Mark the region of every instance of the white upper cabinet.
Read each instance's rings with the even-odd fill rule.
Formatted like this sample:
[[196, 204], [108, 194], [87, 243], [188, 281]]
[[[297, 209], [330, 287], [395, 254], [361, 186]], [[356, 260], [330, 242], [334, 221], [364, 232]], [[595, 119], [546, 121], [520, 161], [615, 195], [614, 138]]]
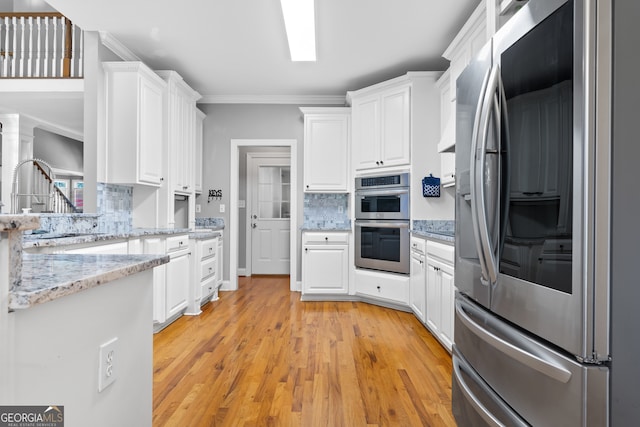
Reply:
[[168, 141], [170, 187], [175, 193], [188, 195], [194, 193], [195, 189], [196, 128], [196, 101], [200, 98], [199, 94], [187, 85], [179, 74], [174, 71], [156, 71], [167, 83], [166, 116], [166, 125]]
[[348, 192], [349, 186], [351, 115], [351, 109], [342, 107], [322, 107], [318, 108], [300, 108], [304, 115], [304, 192]]
[[458, 77], [473, 58], [486, 43], [488, 39], [485, 3], [483, 0], [477, 7], [443, 54], [444, 58], [450, 60], [450, 66], [447, 72], [449, 77], [448, 89], [442, 81], [439, 85], [442, 91], [441, 104], [441, 116], [449, 118], [444, 126], [438, 146], [438, 152], [455, 152], [456, 92], [456, 82]]
[[411, 86], [403, 77], [401, 84], [393, 84], [385, 83], [350, 93], [353, 111], [353, 137], [355, 169], [360, 170], [403, 165], [410, 165], [411, 144]]
[[163, 162], [164, 140], [163, 127], [159, 124], [163, 123], [163, 102], [165, 82], [141, 62], [104, 62], [106, 89], [105, 87], [106, 109], [106, 182], [117, 184], [138, 184], [160, 186], [164, 177]]
[[195, 192], [199, 194], [202, 193], [203, 181], [203, 132], [204, 120], [206, 116], [203, 112], [196, 108], [196, 117], [195, 140]]

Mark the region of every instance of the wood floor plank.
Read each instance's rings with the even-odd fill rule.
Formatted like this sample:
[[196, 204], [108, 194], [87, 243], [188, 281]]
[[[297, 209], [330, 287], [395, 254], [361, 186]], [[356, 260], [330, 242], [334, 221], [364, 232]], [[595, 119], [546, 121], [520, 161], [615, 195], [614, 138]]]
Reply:
[[289, 279], [285, 276], [255, 276], [251, 278], [240, 278], [238, 291], [221, 293], [219, 300], [206, 304], [200, 316], [184, 316], [154, 336], [154, 375], [153, 426], [177, 426], [455, 426], [451, 411], [451, 357], [412, 314], [358, 302], [301, 302], [299, 293], [289, 292]]

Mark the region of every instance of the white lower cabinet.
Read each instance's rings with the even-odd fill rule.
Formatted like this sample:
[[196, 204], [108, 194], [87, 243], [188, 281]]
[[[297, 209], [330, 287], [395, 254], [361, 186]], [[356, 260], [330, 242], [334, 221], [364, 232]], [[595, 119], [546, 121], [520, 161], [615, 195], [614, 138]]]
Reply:
[[155, 329], [159, 330], [171, 321], [175, 320], [186, 308], [188, 304], [189, 286], [191, 276], [189, 238], [187, 233], [168, 237], [162, 236], [144, 237], [143, 250], [145, 254], [167, 254], [170, 258], [170, 263], [154, 268], [154, 300], [153, 309]]
[[426, 322], [425, 311], [426, 313], [426, 271], [425, 248], [425, 240], [423, 239], [412, 237], [411, 242], [410, 280], [410, 306], [416, 316], [424, 323]]
[[452, 350], [454, 327], [454, 298], [455, 294], [453, 261], [454, 257], [454, 247], [449, 245], [427, 241], [426, 270], [426, 324], [429, 329], [448, 351]]
[[362, 269], [356, 269], [355, 273], [356, 285], [356, 294], [364, 298], [368, 301], [372, 300], [383, 305], [387, 305], [394, 308], [408, 308], [409, 304], [410, 282], [410, 277], [406, 275], [386, 273], [372, 270]]
[[219, 262], [218, 257], [219, 253], [218, 236], [213, 238], [195, 239], [191, 240], [192, 255], [191, 260], [192, 284], [189, 299], [187, 314], [194, 315], [199, 314], [201, 305], [211, 300], [216, 299], [218, 287], [218, 274]]
[[318, 295], [337, 294], [343, 295], [349, 293], [349, 252], [348, 233], [338, 232], [304, 232], [302, 238], [303, 249], [302, 260], [302, 294], [307, 295], [320, 294]]

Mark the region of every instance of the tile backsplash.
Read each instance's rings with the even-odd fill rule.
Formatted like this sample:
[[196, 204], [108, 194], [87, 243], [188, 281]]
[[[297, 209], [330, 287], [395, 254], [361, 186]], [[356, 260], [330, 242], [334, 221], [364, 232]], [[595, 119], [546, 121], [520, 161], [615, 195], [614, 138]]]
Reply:
[[225, 226], [224, 218], [212, 217], [205, 217], [201, 218], [195, 218], [195, 224], [196, 228], [224, 228]]
[[349, 228], [350, 224], [348, 204], [349, 194], [304, 193], [304, 223], [303, 227], [308, 228]]
[[112, 234], [127, 233], [131, 231], [132, 227], [133, 186], [120, 185], [101, 183], [97, 183], [97, 213], [100, 215], [98, 220], [99, 226], [98, 225], [99, 232]]

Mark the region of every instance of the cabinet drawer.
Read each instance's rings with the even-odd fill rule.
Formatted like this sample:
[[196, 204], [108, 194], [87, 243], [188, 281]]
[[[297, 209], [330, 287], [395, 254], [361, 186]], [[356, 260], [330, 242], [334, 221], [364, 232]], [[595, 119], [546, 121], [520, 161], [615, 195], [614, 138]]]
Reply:
[[454, 246], [431, 241], [428, 241], [426, 245], [428, 255], [438, 258], [452, 265], [454, 264], [454, 256], [455, 251]]
[[303, 244], [348, 244], [348, 233], [344, 232], [304, 232], [304, 240]]
[[416, 237], [411, 237], [411, 250], [414, 251], [421, 253], [419, 254], [424, 254], [426, 251], [426, 242], [424, 239]]
[[201, 263], [201, 280], [213, 275], [215, 275], [216, 271], [217, 261], [215, 257], [212, 257], [207, 259]]
[[214, 292], [216, 288], [216, 280], [215, 276], [210, 278], [209, 278], [201, 282], [201, 296], [202, 300], [205, 300], [210, 297]]
[[178, 236], [174, 236], [166, 238], [166, 248], [167, 252], [171, 252], [180, 250], [188, 248], [189, 244], [189, 240], [188, 235], [180, 235]]
[[210, 240], [207, 240], [202, 243], [202, 247], [201, 258], [203, 259], [216, 255], [217, 243], [218, 242], [214, 239]]

